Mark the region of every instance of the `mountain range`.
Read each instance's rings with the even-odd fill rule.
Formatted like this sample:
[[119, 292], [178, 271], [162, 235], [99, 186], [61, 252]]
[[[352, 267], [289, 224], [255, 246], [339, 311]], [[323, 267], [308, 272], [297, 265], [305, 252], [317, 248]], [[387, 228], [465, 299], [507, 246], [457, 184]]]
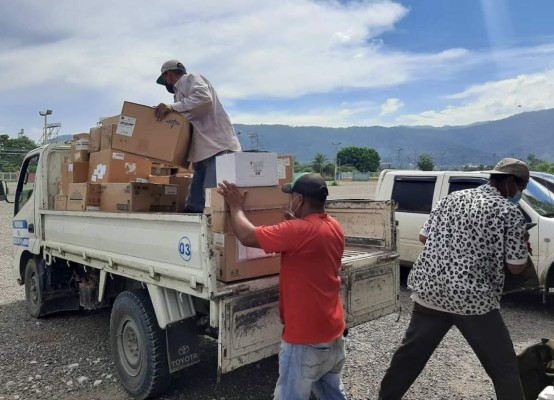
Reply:
[[[426, 154], [431, 156], [436, 166], [445, 169], [468, 165], [493, 164], [503, 157], [513, 157], [525, 160], [530, 154], [550, 162], [554, 162], [554, 109], [538, 111], [521, 113], [501, 120], [484, 122], [465, 126], [447, 126], [438, 128], [425, 126], [363, 127], [334, 128], [311, 126], [298, 127], [283, 125], [250, 125], [238, 124], [234, 125], [243, 149], [254, 151], [270, 151], [293, 156], [301, 163], [309, 163], [316, 153], [323, 153], [331, 162], [335, 157], [336, 151], [349, 146], [367, 147], [375, 149], [380, 155], [382, 164], [389, 164], [393, 167], [409, 168], [416, 164], [419, 155]], [[59, 136], [58, 140], [70, 140], [70, 135]]]

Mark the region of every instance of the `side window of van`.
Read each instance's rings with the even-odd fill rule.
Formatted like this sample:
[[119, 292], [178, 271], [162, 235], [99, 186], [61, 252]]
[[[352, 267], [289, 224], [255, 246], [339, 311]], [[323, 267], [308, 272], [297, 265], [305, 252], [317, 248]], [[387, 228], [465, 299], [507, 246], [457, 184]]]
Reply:
[[450, 177], [449, 180], [448, 194], [456, 191], [473, 188], [480, 186], [483, 184], [487, 183], [487, 179], [482, 177]]
[[429, 213], [431, 210], [436, 181], [436, 177], [430, 176], [395, 176], [395, 180], [392, 192], [392, 198], [398, 206], [397, 211], [401, 212], [424, 213]]

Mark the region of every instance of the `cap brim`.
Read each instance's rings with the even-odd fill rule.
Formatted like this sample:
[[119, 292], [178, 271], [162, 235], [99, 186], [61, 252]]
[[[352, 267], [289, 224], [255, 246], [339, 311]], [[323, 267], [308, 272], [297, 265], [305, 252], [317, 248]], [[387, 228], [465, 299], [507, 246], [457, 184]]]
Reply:
[[166, 85], [165, 79], [164, 78], [162, 73], [156, 81], [156, 83], [164, 86]]
[[282, 191], [285, 193], [292, 193], [292, 184], [290, 183], [286, 183], [281, 186]]

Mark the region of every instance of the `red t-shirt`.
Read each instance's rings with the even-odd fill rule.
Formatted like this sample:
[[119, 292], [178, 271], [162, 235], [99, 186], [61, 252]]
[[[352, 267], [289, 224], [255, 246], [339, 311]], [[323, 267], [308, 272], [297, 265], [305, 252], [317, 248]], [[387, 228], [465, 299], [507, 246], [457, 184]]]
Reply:
[[284, 326], [283, 338], [286, 342], [294, 344], [312, 344], [330, 342], [340, 336], [345, 328], [344, 312], [340, 295], [341, 283], [339, 273], [345, 242], [344, 230], [335, 219], [324, 213], [317, 213], [295, 220], [289, 220], [273, 226], [261, 226], [256, 228], [256, 236], [261, 247], [267, 253], [281, 252], [280, 283], [280, 313]]

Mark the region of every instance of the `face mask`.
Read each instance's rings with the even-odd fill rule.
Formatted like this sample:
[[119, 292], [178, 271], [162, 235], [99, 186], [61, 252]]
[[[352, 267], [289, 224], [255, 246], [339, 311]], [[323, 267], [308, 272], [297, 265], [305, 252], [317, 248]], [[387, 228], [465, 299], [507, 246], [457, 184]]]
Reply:
[[517, 205], [521, 199], [522, 195], [522, 192], [516, 187], [517, 190], [514, 196], [509, 196], [509, 193], [508, 186], [506, 183], [506, 188], [507, 198], [511, 203]]
[[168, 92], [173, 94], [175, 93], [174, 90], [174, 86], [170, 84], [166, 84], [165, 86]]
[[514, 195], [513, 197], [508, 197], [508, 200], [512, 203], [516, 205], [518, 204], [521, 199], [522, 195], [522, 192], [518, 190]]

